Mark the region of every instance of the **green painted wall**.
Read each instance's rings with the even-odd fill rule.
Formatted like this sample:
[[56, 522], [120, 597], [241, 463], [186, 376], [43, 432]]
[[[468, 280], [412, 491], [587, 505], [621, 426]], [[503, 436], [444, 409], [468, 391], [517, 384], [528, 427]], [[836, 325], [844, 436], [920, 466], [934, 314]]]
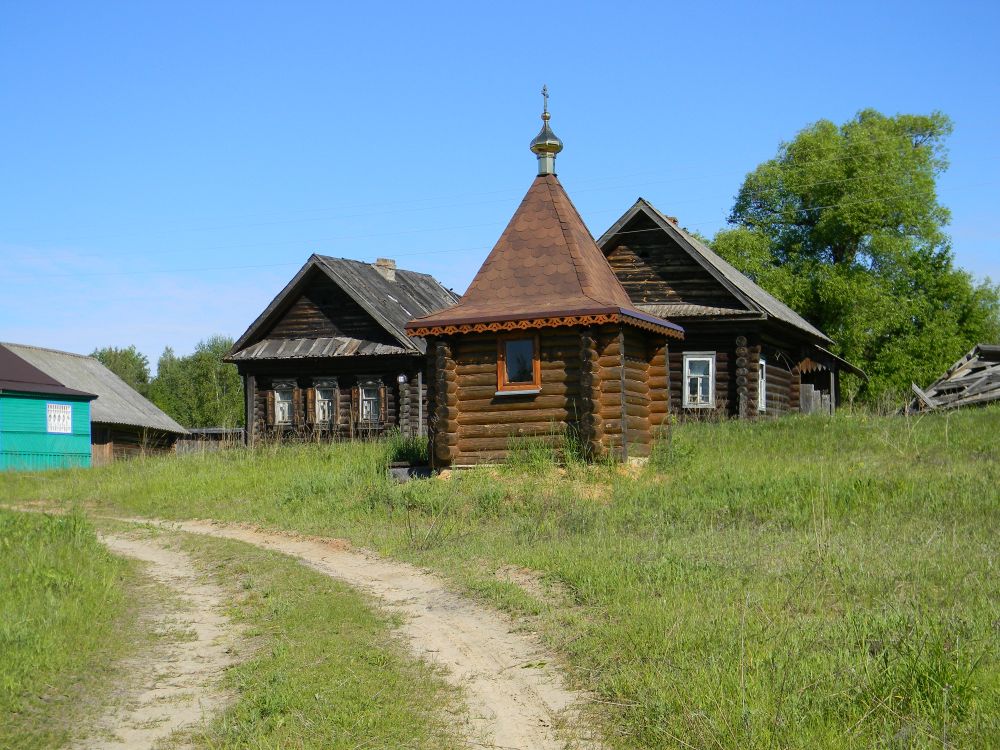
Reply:
[[[0, 470], [35, 470], [72, 467], [89, 467], [91, 463], [90, 401], [42, 394], [0, 392]], [[71, 405], [71, 433], [48, 433], [47, 407], [50, 403]]]

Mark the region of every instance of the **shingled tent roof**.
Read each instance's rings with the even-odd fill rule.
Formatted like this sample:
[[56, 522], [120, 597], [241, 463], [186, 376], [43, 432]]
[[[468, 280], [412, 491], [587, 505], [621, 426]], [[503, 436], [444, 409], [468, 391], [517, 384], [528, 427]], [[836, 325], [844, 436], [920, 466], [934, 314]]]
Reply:
[[10, 392], [31, 393], [92, 399], [97, 398], [95, 394], [69, 388], [25, 360], [4, 346], [0, 345], [0, 392]]
[[554, 174], [540, 174], [536, 178], [501, 236], [458, 304], [435, 313], [410, 321], [405, 327], [411, 335], [443, 332], [450, 327], [495, 323], [520, 323], [529, 325], [544, 320], [550, 325], [558, 318], [610, 315], [625, 322], [680, 337], [683, 331], [680, 327], [635, 308], [562, 186]]
[[66, 386], [98, 395], [91, 405], [91, 423], [115, 424], [154, 429], [180, 434], [187, 434], [184, 428], [94, 358], [77, 354], [25, 345], [6, 343], [2, 345], [27, 362]]
[[[255, 359], [295, 359], [299, 358], [423, 353], [427, 347], [423, 340], [409, 337], [404, 330], [405, 325], [413, 316], [431, 313], [455, 302], [458, 297], [430, 275], [402, 269], [395, 269], [394, 281], [388, 281], [371, 263], [313, 254], [294, 277], [234, 344], [227, 358], [228, 362]], [[396, 345], [343, 336], [301, 339], [266, 339], [267, 333], [299, 296], [317, 272], [333, 281], [387, 332]]]
[[833, 343], [827, 336], [782, 302], [770, 294], [663, 214], [643, 198], [639, 198], [633, 206], [600, 237], [598, 244], [606, 255], [620, 244], [628, 244], [627, 239], [618, 240], [620, 234], [628, 235], [626, 228], [638, 215], [643, 214], [685, 251], [731, 294], [739, 308], [722, 308], [690, 305], [683, 303], [672, 304], [640, 305], [643, 309], [673, 318], [731, 316], [739, 316], [749, 313], [761, 318], [770, 317], [788, 324], [824, 343]]

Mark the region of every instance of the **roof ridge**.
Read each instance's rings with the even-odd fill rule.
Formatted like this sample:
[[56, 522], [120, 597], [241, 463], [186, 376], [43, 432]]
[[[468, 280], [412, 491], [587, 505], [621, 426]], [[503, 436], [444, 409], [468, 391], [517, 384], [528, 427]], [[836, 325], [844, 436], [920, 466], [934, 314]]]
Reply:
[[21, 344], [13, 342], [0, 342], [0, 346], [11, 346], [40, 351], [43, 351], [86, 359], [95, 359], [92, 355], [78, 354], [78, 353], [46, 347], [28, 344]]

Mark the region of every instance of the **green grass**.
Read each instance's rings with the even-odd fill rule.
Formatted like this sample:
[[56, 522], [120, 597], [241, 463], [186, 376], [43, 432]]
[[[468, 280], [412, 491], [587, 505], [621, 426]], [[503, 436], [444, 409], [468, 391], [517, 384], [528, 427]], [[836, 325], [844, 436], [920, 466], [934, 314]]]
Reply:
[[[396, 486], [383, 476], [388, 447], [381, 444], [302, 446], [114, 465], [105, 469], [4, 477], [0, 499], [87, 502], [95, 509], [169, 517], [214, 517], [336, 536], [439, 570], [476, 595], [522, 617], [527, 625], [539, 631], [565, 663], [577, 685], [593, 691], [609, 741], [616, 748], [1000, 747], [1000, 410], [994, 408], [912, 419], [847, 414], [756, 423], [687, 424], [677, 427], [642, 471], [572, 462], [561, 469], [539, 451], [521, 449], [511, 464]], [[496, 570], [511, 565], [535, 571], [549, 596], [497, 579]]]
[[404, 654], [387, 617], [374, 613], [362, 595], [281, 555], [236, 542], [176, 535], [181, 544], [232, 597], [229, 615], [245, 639], [243, 661], [226, 672], [225, 687], [237, 696], [235, 703], [194, 739], [196, 746], [215, 748], [321, 748], [333, 750], [369, 747], [436, 749], [458, 746], [443, 723], [442, 702], [456, 697], [430, 667]]
[[135, 613], [126, 604], [126, 590], [133, 576], [129, 564], [110, 555], [98, 541], [91, 525], [78, 514], [57, 517], [0, 511], [0, 747], [25, 749], [60, 746], [71, 738], [78, 723], [90, 711], [101, 711], [99, 697], [111, 679], [116, 661], [126, 651], [127, 638], [120, 637], [133, 629]]

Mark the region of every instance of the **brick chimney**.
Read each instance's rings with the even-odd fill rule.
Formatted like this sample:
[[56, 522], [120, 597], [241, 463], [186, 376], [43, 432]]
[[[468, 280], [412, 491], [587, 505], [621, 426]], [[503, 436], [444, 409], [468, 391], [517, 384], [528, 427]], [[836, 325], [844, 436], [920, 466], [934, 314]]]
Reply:
[[374, 267], [382, 277], [391, 282], [395, 282], [396, 264], [394, 259], [378, 258], [374, 264]]

